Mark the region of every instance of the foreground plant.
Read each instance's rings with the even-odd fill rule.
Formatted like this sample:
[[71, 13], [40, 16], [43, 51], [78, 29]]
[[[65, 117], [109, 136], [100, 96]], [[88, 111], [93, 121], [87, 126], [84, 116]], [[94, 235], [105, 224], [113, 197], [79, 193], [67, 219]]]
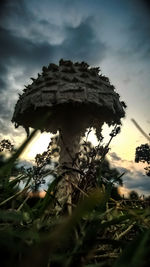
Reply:
[[[3, 203], [0, 208], [0, 239], [1, 261], [1, 266], [40, 266], [58, 266], [62, 267], [79, 266], [84, 266], [88, 267], [93, 266], [129, 266], [136, 267], [147, 266], [149, 260], [150, 222], [150, 210], [148, 205], [145, 201], [132, 199], [131, 201], [124, 199], [117, 200], [112, 198], [113, 183], [109, 179], [104, 183], [100, 177], [104, 177], [105, 171], [101, 169], [95, 172], [91, 166], [98, 166], [98, 158], [102, 160], [102, 153], [96, 156], [93, 147], [90, 155], [90, 149], [82, 155], [80, 164], [82, 172], [89, 177], [87, 184], [88, 190], [80, 184], [75, 188], [74, 195], [76, 200], [73, 207], [72, 214], [68, 216], [67, 214], [57, 216], [55, 208], [57, 184], [67, 170], [64, 168], [61, 172], [56, 173], [54, 181], [50, 184], [44, 199], [37, 199], [31, 206], [31, 200], [26, 193], [32, 188], [29, 184], [24, 187], [25, 191], [13, 193], [9, 191], [7, 200], [2, 192], [1, 196]], [[2, 166], [0, 172], [1, 178], [7, 177], [7, 184], [4, 185], [6, 192], [8, 184], [12, 191], [15, 188], [17, 180], [11, 181], [9, 177], [17, 158], [25, 144], [6, 162]], [[83, 144], [83, 151], [88, 150], [88, 145]], [[94, 185], [88, 185], [90, 181], [90, 177], [94, 180]], [[98, 147], [97, 153], [105, 149]], [[115, 177], [114, 173], [110, 173], [110, 178]], [[88, 163], [86, 166], [86, 159]]]

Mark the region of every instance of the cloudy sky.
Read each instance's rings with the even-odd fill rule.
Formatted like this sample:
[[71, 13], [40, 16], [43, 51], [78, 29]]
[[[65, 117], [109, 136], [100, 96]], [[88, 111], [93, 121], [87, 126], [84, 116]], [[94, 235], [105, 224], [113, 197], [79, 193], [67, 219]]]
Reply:
[[[86, 61], [92, 66], [99, 66], [103, 74], [109, 77], [111, 82], [115, 86], [122, 99], [128, 106], [121, 133], [112, 143], [110, 157], [112, 164], [128, 171], [124, 179], [125, 188], [136, 189], [140, 192], [150, 193], [150, 180], [145, 176], [143, 176], [143, 166], [134, 163], [134, 155], [136, 146], [147, 142], [131, 121], [131, 117], [135, 119], [147, 134], [150, 132], [150, 115], [149, 111], [150, 101], [150, 36], [150, 8], [149, 1], [137, 0], [61, 0], [45, 0], [41, 1], [35, 0], [2, 0], [0, 8], [0, 114], [0, 139], [4, 138], [8, 138], [15, 142], [21, 142], [25, 135], [24, 130], [20, 128], [16, 130], [11, 122], [14, 106], [18, 98], [18, 93], [22, 92], [23, 87], [31, 82], [30, 77], [36, 77], [38, 72], [40, 73], [43, 65], [47, 65], [51, 62], [58, 63], [60, 58], [69, 59], [76, 61]], [[104, 132], [107, 136], [109, 130], [105, 128]]]

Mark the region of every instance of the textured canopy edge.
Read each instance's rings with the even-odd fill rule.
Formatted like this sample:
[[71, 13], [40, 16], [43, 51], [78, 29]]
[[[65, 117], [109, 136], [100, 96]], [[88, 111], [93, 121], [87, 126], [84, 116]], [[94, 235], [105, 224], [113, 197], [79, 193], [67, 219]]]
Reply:
[[[42, 130], [56, 132], [61, 126], [61, 119], [68, 121], [68, 114], [71, 114], [73, 120], [78, 120], [82, 117], [85, 116], [84, 120], [88, 123], [87, 117], [89, 117], [89, 123], [91, 124], [98, 120], [105, 122], [111, 125], [116, 123], [121, 124], [121, 120], [125, 115], [125, 103], [119, 100], [120, 96], [115, 91], [114, 86], [110, 84], [109, 79], [103, 75], [99, 75], [99, 68], [89, 68], [88, 64], [84, 62], [78, 63], [79, 62], [73, 63], [69, 61], [60, 60], [59, 65], [51, 64], [47, 67], [43, 67], [42, 75], [38, 74], [37, 80], [32, 78], [33, 83], [24, 89], [24, 93], [20, 96], [15, 108], [14, 114], [12, 120], [15, 124], [15, 128], [21, 125], [25, 128], [37, 128]], [[51, 116], [43, 126], [38, 122], [44, 120], [45, 115], [47, 112], [51, 112]]]
[[[34, 109], [33, 105], [23, 113], [17, 113], [14, 121], [12, 118], [12, 122], [15, 122], [15, 127], [23, 126], [25, 128], [29, 128], [29, 127], [49, 132], [56, 133], [59, 128], [61, 128], [61, 121], [65, 121], [69, 124], [70, 120], [75, 120], [78, 122], [83, 116], [85, 121], [87, 121], [87, 127], [93, 126], [94, 127], [95, 122], [102, 121], [107, 123], [108, 125], [121, 124], [121, 118], [117, 114], [113, 114], [111, 108], [110, 110], [106, 107], [100, 107], [92, 104], [85, 104], [81, 105], [78, 103], [67, 103], [69, 104], [64, 104], [56, 105], [58, 106], [52, 108], [46, 107], [41, 107]], [[124, 117], [124, 113], [123, 112], [122, 117]], [[47, 114], [51, 115], [47, 116]], [[47, 117], [45, 120], [46, 115]]]

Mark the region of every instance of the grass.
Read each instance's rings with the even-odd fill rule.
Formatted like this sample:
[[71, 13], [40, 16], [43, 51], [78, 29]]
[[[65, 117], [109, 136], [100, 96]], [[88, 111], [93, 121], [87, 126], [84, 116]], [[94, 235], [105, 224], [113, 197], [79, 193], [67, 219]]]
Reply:
[[[16, 161], [35, 133], [34, 131], [21, 147], [5, 162], [1, 163], [0, 176], [0, 238], [1, 266], [15, 266], [58, 267], [81, 266], [90, 267], [103, 266], [124, 267], [122, 266], [135, 267], [150, 266], [149, 254], [150, 252], [150, 209], [148, 200], [132, 199], [124, 199], [115, 195], [113, 197], [114, 182], [121, 183], [121, 176], [114, 170], [110, 171], [107, 163], [105, 162], [104, 157], [108, 150], [108, 146], [105, 147], [99, 146], [94, 150], [89, 148], [90, 144], [83, 144], [83, 159], [80, 163], [80, 169], [74, 167], [70, 170], [56, 166], [53, 172], [55, 179], [49, 186], [44, 198], [31, 199], [28, 193], [33, 190], [35, 172], [15, 171], [15, 170]], [[72, 211], [69, 216], [66, 208], [65, 203], [61, 213], [56, 213], [57, 195], [57, 186], [61, 179], [67, 174], [68, 176], [74, 172], [78, 173], [82, 178], [78, 184], [73, 187], [72, 198]], [[108, 171], [111, 179], [104, 182], [102, 178]], [[24, 187], [20, 190], [19, 183], [24, 180]], [[10, 177], [15, 173], [15, 179], [11, 180]], [[41, 166], [37, 165], [37, 169], [41, 171]], [[46, 158], [44, 153], [44, 162]]]

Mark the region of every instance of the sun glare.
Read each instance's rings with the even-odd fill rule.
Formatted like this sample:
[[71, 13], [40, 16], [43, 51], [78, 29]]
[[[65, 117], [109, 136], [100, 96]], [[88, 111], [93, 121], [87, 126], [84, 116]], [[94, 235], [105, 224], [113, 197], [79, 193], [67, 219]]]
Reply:
[[50, 141], [52, 135], [49, 133], [43, 133], [41, 134], [40, 130], [36, 135], [32, 142], [30, 143], [24, 152], [21, 156], [22, 159], [33, 160], [34, 160], [35, 156], [40, 153], [40, 154], [47, 150], [48, 145]]
[[[49, 133], [42, 133], [39, 131], [36, 135], [32, 142], [31, 142], [23, 153], [22, 152], [21, 159], [25, 159], [31, 161], [33, 161], [36, 155], [36, 154], [40, 153], [40, 154], [47, 150], [47, 148], [51, 138], [53, 135]], [[87, 141], [88, 140], [89, 141], [95, 146], [98, 144], [98, 141], [94, 130], [93, 130], [89, 133]]]
[[[135, 155], [135, 150], [138, 145], [145, 141], [144, 139], [139, 132], [135, 130], [132, 124], [133, 123], [126, 123], [126, 125], [121, 127], [121, 134], [117, 135], [112, 141], [110, 145], [111, 151], [115, 151], [116, 154], [124, 160], [132, 160], [133, 162]], [[21, 159], [24, 159], [33, 161], [36, 155], [36, 154], [40, 153], [40, 154], [47, 150], [47, 148], [51, 138], [53, 135], [45, 132], [41, 134], [41, 132], [39, 131], [32, 142], [30, 143], [24, 152], [21, 157]], [[114, 127], [109, 127], [108, 125], [104, 124], [102, 132], [102, 134], [104, 137], [104, 145], [107, 144], [110, 138], [110, 134], [113, 128]], [[93, 130], [89, 133], [87, 141], [88, 140], [89, 141], [95, 146], [99, 143], [98, 142], [94, 129], [91, 129]], [[88, 131], [88, 129], [85, 135], [85, 137]]]

